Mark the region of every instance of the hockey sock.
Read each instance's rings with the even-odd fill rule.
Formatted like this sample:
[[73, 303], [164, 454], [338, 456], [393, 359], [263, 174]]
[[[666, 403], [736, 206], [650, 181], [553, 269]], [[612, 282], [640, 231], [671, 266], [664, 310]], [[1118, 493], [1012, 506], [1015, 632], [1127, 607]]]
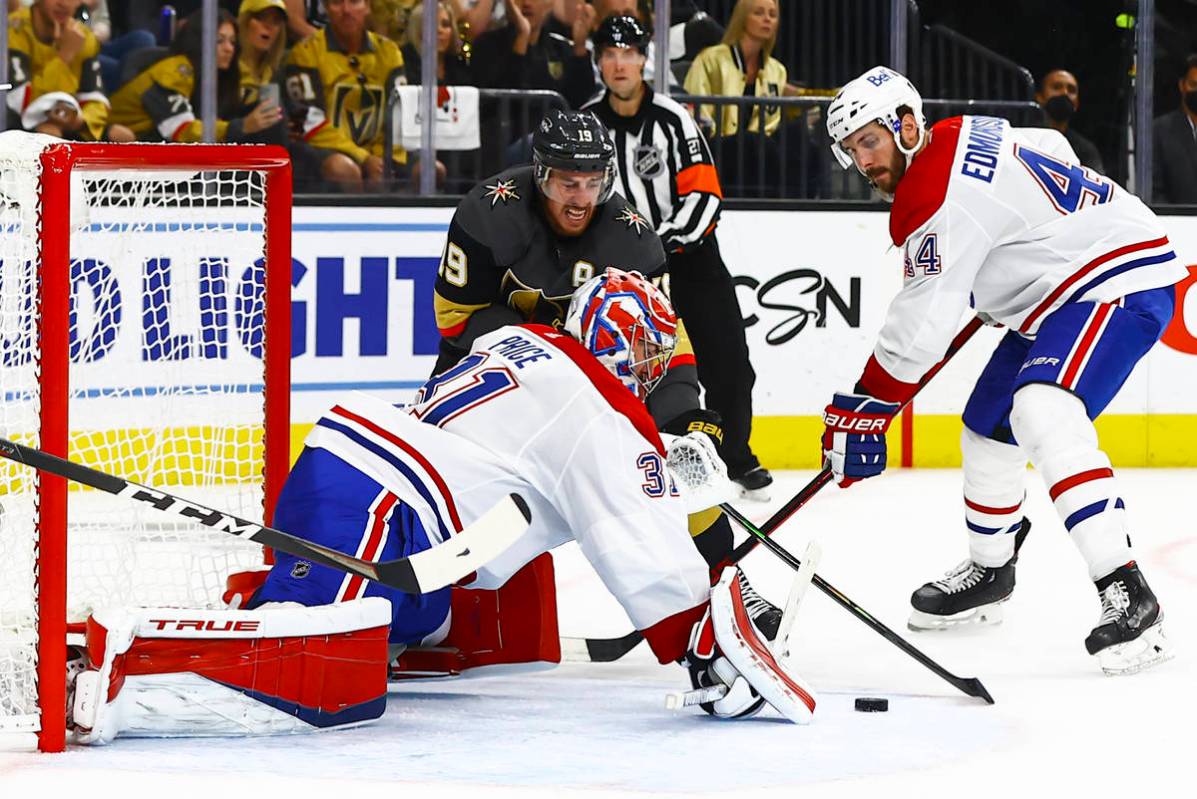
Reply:
[[1043, 477], [1059, 515], [1088, 565], [1090, 577], [1096, 580], [1132, 559], [1126, 525], [1124, 505], [1108, 457], [1098, 447], [1096, 431], [1079, 398], [1057, 387], [1043, 384], [1032, 384], [1019, 389], [1014, 396], [1011, 424], [1015, 436]]
[[1003, 566], [1013, 557], [1015, 550], [1015, 533], [1020, 529], [1025, 488], [1027, 457], [1019, 447], [986, 438], [965, 427], [960, 441], [963, 459], [965, 520], [968, 530], [970, 558], [979, 565], [994, 568]]

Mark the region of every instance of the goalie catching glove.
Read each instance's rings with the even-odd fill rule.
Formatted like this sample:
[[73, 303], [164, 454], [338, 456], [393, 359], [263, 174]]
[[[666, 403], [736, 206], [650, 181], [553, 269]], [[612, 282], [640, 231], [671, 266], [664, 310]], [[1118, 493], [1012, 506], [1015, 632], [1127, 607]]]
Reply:
[[696, 690], [691, 695], [709, 694], [708, 700], [699, 703], [709, 714], [724, 718], [743, 718], [756, 714], [766, 702], [794, 723], [805, 724], [810, 722], [816, 704], [812, 690], [790, 667], [774, 656], [769, 639], [770, 632], [776, 635], [780, 614], [772, 607], [772, 614], [762, 613], [758, 604], [763, 603], [738, 568], [728, 567], [712, 590], [709, 609], [693, 630], [689, 650], [684, 660]]
[[887, 446], [885, 434], [893, 418], [902, 407], [898, 403], [886, 402], [864, 394], [837, 394], [825, 410], [823, 419], [825, 428], [822, 438], [822, 452], [825, 466], [831, 470], [837, 484], [843, 488], [859, 480], [875, 476], [883, 472], [887, 464]]

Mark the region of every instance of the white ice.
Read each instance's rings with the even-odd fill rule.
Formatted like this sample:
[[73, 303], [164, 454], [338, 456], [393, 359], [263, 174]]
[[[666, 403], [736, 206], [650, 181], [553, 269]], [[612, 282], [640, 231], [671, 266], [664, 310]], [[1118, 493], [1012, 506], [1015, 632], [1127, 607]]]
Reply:
[[[532, 797], [572, 795], [977, 796], [1045, 795], [1056, 790], [1075, 795], [1197, 796], [1197, 690], [1193, 656], [1197, 611], [1197, 471], [1119, 470], [1139, 562], [1165, 610], [1167, 631], [1177, 653], [1175, 660], [1131, 677], [1105, 678], [1082, 644], [1100, 608], [1084, 567], [1038, 481], [1032, 478], [1027, 510], [1035, 524], [1018, 564], [1018, 586], [999, 628], [916, 634], [905, 631], [909, 592], [965, 557], [959, 471], [898, 470], [845, 491], [830, 486], [788, 522], [776, 539], [798, 554], [812, 535], [824, 546], [820, 575], [958, 676], [978, 676], [996, 699], [993, 707], [965, 697], [812, 588], [795, 630], [802, 644], [796, 667], [819, 692], [815, 722], [796, 727], [769, 713], [748, 721], [720, 722], [693, 710], [679, 713], [664, 710], [663, 695], [686, 681], [679, 666], [658, 666], [643, 645], [617, 664], [566, 664], [551, 671], [394, 685], [383, 721], [359, 730], [263, 740], [119, 740], [106, 748], [74, 748], [62, 755], [0, 754], [0, 798], [67, 794], [181, 797], [255, 796], [304, 797], [494, 795]], [[631, 628], [574, 550], [557, 557], [563, 634], [613, 637]], [[744, 563], [753, 583], [774, 602], [784, 601], [791, 573], [760, 547]], [[809, 472], [782, 475], [772, 491], [777, 506], [810, 478]], [[852, 701], [857, 696], [888, 697], [888, 714], [856, 713]], [[740, 503], [758, 521], [767, 517], [769, 506]]]

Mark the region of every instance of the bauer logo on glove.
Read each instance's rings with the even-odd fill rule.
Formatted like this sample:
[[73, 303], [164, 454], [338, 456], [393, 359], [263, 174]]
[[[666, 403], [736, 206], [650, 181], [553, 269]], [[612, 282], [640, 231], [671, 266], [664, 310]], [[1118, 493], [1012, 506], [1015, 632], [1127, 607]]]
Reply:
[[885, 433], [893, 417], [901, 407], [898, 403], [886, 402], [865, 394], [835, 394], [831, 403], [826, 407], [823, 419], [825, 426], [822, 441], [824, 463], [831, 470], [838, 485], [845, 488], [858, 480], [879, 475], [887, 466], [887, 447]]

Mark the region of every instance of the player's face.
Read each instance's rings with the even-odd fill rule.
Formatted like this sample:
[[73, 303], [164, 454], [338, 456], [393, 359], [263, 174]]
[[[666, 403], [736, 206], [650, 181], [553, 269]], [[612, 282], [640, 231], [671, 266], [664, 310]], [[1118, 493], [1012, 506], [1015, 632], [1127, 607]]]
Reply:
[[248, 41], [243, 44], [244, 47], [252, 47], [256, 52], [267, 53], [274, 45], [281, 33], [286, 19], [285, 14], [276, 8], [271, 8], [249, 17], [246, 29]]
[[629, 366], [641, 387], [642, 399], [660, 381], [666, 371], [673, 352], [672, 347], [664, 346], [642, 335], [634, 335], [631, 345], [632, 352], [629, 361]]
[[326, 0], [325, 6], [330, 25], [339, 37], [356, 37], [365, 31], [365, 23], [370, 11], [369, 3], [365, 0]]
[[605, 182], [604, 174], [598, 173], [571, 172], [553, 169], [543, 186], [548, 220], [554, 231], [561, 235], [576, 236], [584, 232], [590, 223]]
[[604, 84], [618, 97], [623, 100], [632, 99], [640, 89], [645, 58], [636, 48], [607, 46], [603, 50], [598, 61]]
[[881, 191], [887, 194], [893, 194], [905, 170], [906, 163], [905, 158], [899, 150], [893, 137], [881, 124], [875, 122], [851, 134], [841, 142], [841, 147], [851, 156], [859, 171], [863, 174]]
[[227, 23], [220, 26], [217, 31], [216, 56], [217, 68], [222, 71], [231, 67], [236, 48], [236, 30], [232, 24]]

